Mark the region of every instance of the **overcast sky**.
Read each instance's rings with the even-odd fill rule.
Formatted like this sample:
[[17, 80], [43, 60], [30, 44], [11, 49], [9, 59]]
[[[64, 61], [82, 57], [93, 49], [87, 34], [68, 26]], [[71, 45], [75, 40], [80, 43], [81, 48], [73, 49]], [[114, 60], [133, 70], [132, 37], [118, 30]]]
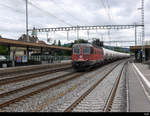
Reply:
[[[139, 24], [141, 23], [141, 10], [137, 9], [141, 7], [141, 0], [29, 0], [29, 27], [30, 29], [34, 27], [39, 28], [57, 27], [68, 26], [74, 26], [79, 25], [84, 26], [84, 25], [88, 26], [97, 25], [120, 24], [124, 25], [127, 24], [134, 24], [135, 22]], [[0, 0], [0, 35], [5, 38], [18, 39], [21, 35], [25, 33], [25, 5], [25, 0]], [[129, 40], [130, 41], [134, 41], [134, 29], [130, 29], [128, 30], [94, 30], [89, 32], [89, 39], [94, 38], [99, 38], [108, 41], [108, 40], [115, 41], [123, 40], [125, 41]], [[75, 31], [69, 32], [69, 37], [67, 41], [67, 32], [55, 32], [48, 33], [48, 37], [52, 38], [52, 43], [55, 39], [57, 40], [61, 40], [62, 43], [67, 43], [75, 40], [77, 35]], [[150, 27], [149, 29], [150, 23], [149, 19], [150, 17], [150, 2], [147, 0], [145, 0], [145, 40], [150, 40]], [[128, 42], [126, 43], [110, 43], [107, 45], [129, 46], [135, 44]], [[39, 40], [47, 41], [47, 33], [38, 33]], [[87, 31], [80, 31], [79, 34], [80, 38], [87, 39], [88, 37]], [[140, 29], [139, 27], [137, 37], [138, 35], [138, 44], [140, 44]]]

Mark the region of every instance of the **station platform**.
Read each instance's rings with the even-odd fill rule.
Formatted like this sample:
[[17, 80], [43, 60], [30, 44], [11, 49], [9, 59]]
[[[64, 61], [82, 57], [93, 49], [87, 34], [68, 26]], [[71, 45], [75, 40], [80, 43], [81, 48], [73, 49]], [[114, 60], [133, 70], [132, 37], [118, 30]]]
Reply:
[[50, 67], [48, 68], [53, 67], [62, 66], [67, 65], [71, 65], [71, 62], [73, 61], [69, 60], [64, 60], [60, 62], [49, 63], [45, 63], [34, 65], [22, 66], [12, 67], [4, 68], [0, 68], [0, 75], [4, 73], [10, 73], [18, 71], [31, 70], [41, 68], [45, 69], [43, 68]]
[[127, 76], [127, 80], [128, 96], [128, 112], [150, 112], [150, 71], [149, 66], [145, 64], [137, 63], [131, 62], [133, 63], [128, 63], [127, 73], [126, 78]]

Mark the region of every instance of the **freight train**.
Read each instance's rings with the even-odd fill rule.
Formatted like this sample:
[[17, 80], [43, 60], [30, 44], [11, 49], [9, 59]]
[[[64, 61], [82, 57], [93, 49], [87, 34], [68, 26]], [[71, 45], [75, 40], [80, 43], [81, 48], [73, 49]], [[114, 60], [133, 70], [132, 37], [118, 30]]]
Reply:
[[101, 65], [105, 63], [111, 62], [116, 60], [130, 57], [130, 55], [126, 53], [123, 53], [114, 51], [107, 49], [106, 49], [103, 47], [96, 46], [92, 44], [88, 43], [80, 43], [78, 44], [74, 44], [72, 48], [72, 66], [76, 71], [80, 71], [84, 70], [88, 68], [94, 67], [96, 65]]

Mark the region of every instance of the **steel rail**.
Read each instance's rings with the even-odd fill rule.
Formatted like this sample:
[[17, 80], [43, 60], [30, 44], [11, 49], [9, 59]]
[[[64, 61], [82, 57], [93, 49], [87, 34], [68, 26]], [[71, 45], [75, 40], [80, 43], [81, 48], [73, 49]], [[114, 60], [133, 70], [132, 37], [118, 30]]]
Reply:
[[[43, 87], [39, 89], [33, 91], [25, 94], [21, 96], [15, 98], [11, 98], [13, 99], [7, 101], [3, 103], [0, 103], [0, 108], [2, 108], [10, 105], [11, 104], [16, 103], [14, 102], [19, 102], [19, 101], [31, 96], [32, 96], [39, 93], [49, 89], [51, 88], [59, 85], [69, 81], [79, 77], [83, 75], [84, 74], [86, 73], [75, 73], [77, 74], [73, 75], [69, 78], [63, 80], [49, 85], [45, 87]], [[7, 93], [3, 95], [1, 96], [5, 96]], [[11, 91], [10, 93], [7, 94], [11, 94]], [[65, 78], [64, 75], [63, 78]], [[27, 88], [29, 88], [28, 86]], [[12, 92], [13, 93], [13, 90]]]
[[65, 75], [58, 76], [54, 78], [49, 79], [39, 82], [31, 84], [27, 86], [26, 86], [13, 90], [3, 93], [0, 94], [0, 98], [7, 96], [11, 94], [11, 95], [18, 92], [28, 89], [38, 86], [42, 84], [50, 82], [63, 78], [67, 76], [69, 76], [75, 73], [76, 72], [70, 72], [72, 73], [63, 74]]
[[66, 70], [72, 68], [70, 66], [66, 66], [68, 67], [57, 68], [50, 70], [40, 72], [36, 72], [31, 74], [27, 74], [19, 76], [17, 76], [9, 78], [1, 79], [0, 82], [0, 86], [11, 83], [18, 82], [31, 79], [40, 77], [46, 75], [61, 71]]
[[[11, 104], [16, 103], [14, 102], [18, 102], [28, 97], [32, 96], [41, 92], [49, 89], [56, 86], [64, 83], [79, 77], [85, 74], [86, 74], [86, 72], [84, 73], [77, 73], [77, 75], [75, 75], [67, 79], [57, 82], [53, 84], [51, 84], [47, 86], [36, 90], [21, 96], [16, 98], [14, 98], [3, 103], [0, 103], [0, 108], [2, 108], [10, 105]], [[11, 91], [1, 94], [1, 97], [0, 98], [5, 97], [5, 96], [13, 94], [20, 91], [21, 90], [22, 91], [24, 91], [20, 89], [22, 88], [15, 90]], [[32, 86], [28, 86], [21, 89], [25, 89], [23, 90], [28, 89]], [[62, 78], [63, 76], [63, 78], [66, 77], [64, 75], [60, 77]], [[35, 86], [37, 86], [38, 83], [34, 85]], [[90, 71], [91, 73], [94, 69]], [[39, 84], [43, 84], [41, 83], [43, 82], [39, 83]], [[57, 79], [59, 78], [58, 76]], [[46, 82], [47, 84], [47, 81]]]
[[91, 91], [93, 91], [97, 86], [98, 85], [112, 72], [121, 62], [120, 62], [116, 65], [106, 74], [98, 81], [85, 92], [74, 102], [67, 108], [66, 109], [64, 112], [70, 112], [82, 101], [85, 97], [91, 93]]
[[[78, 73], [74, 75], [69, 78], [63, 80], [52, 84], [46, 85], [46, 87], [42, 87], [33, 91], [26, 93], [25, 94], [18, 97], [12, 98], [12, 99], [7, 101], [0, 104], [0, 108], [3, 108], [9, 106], [9, 105], [20, 101], [24, 99], [32, 96], [39, 93], [47, 90], [53, 87], [57, 86], [61, 84], [65, 84], [63, 83], [70, 81], [83, 75], [87, 73]], [[4, 96], [8, 94], [6, 94], [1, 95]], [[11, 93], [11, 91], [9, 94], [8, 92], [9, 96]], [[118, 65], [119, 65], [118, 63], [115, 67]], [[42, 84], [42, 83], [43, 82], [39, 83]], [[113, 66], [113, 68], [112, 71], [114, 68]], [[13, 91], [12, 92], [14, 94]], [[35, 85], [36, 87], [36, 84]]]
[[[61, 97], [62, 97], [68, 93], [73, 91], [74, 90], [79, 86], [84, 83], [82, 82], [80, 82], [74, 85], [70, 88], [69, 89], [64, 91], [59, 94], [58, 93], [55, 97], [54, 95], [54, 99], [53, 97], [47, 100], [39, 106], [37, 107], [39, 108], [35, 108], [37, 109], [32, 111], [34, 112], [38, 112], [42, 110], [43, 108], [49, 104], [49, 101], [51, 103]], [[88, 76], [88, 79], [90, 77], [94, 77], [98, 74], [100, 73], [98, 72], [97, 72], [92, 75]], [[102, 72], [109, 67], [108, 65], [107, 67], [104, 67], [106, 68], [102, 70]], [[89, 71], [91, 72], [95, 69], [91, 70]], [[84, 80], [85, 83], [87, 80]], [[96, 67], [96, 69], [97, 69], [97, 68]]]
[[116, 80], [110, 94], [107, 101], [103, 110], [105, 112], [109, 112], [111, 110], [111, 106], [112, 106], [115, 95], [120, 81], [123, 71], [124, 68], [126, 63], [128, 62], [124, 63], [124, 64], [119, 74], [119, 75]]

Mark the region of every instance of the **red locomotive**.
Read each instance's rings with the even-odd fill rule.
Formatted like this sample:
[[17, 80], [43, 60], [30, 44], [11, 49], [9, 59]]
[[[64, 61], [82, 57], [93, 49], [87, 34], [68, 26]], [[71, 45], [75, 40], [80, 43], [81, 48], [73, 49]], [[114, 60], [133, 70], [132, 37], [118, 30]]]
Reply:
[[75, 70], [79, 71], [83, 70], [87, 68], [93, 67], [93, 66], [102, 64], [106, 62], [110, 62], [118, 59], [125, 58], [129, 57], [129, 54], [125, 53], [122, 53], [106, 49], [102, 47], [95, 46], [89, 43], [80, 43], [78, 44], [74, 44], [72, 50], [73, 48], [72, 61], [72, 66]]

